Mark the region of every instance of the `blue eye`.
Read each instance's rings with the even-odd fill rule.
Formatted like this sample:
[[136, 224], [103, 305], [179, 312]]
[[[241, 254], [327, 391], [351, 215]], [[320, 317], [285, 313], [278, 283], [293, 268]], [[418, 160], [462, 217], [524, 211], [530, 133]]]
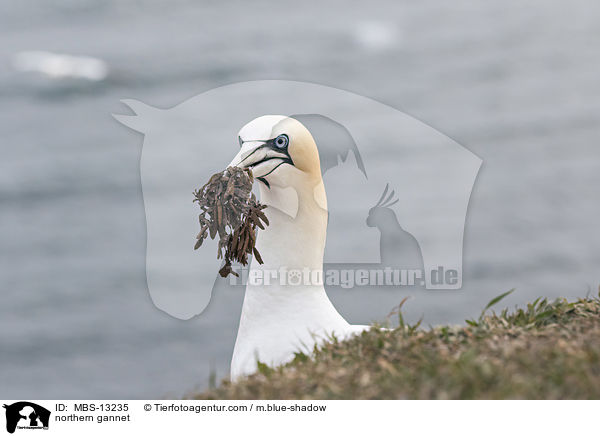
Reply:
[[274, 142], [275, 146], [279, 148], [285, 148], [288, 146], [289, 140], [288, 136], [284, 134], [280, 135], [274, 140]]

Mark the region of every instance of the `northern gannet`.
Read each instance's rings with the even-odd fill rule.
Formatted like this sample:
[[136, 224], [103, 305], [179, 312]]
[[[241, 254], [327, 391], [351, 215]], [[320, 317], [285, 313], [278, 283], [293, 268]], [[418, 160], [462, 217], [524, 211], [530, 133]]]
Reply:
[[[259, 182], [260, 202], [269, 206], [264, 210], [271, 224], [265, 229], [258, 232], [256, 246], [263, 259], [263, 264], [251, 263], [249, 277], [264, 277], [275, 272], [298, 270], [322, 273], [328, 214], [326, 194], [323, 182], [317, 145], [308, 129], [296, 119], [284, 116], [269, 115], [256, 118], [241, 129], [238, 136], [240, 151], [229, 165], [252, 169], [254, 176]], [[274, 366], [289, 362], [297, 351], [312, 351], [314, 346], [332, 335], [340, 339], [365, 330], [367, 326], [351, 325], [339, 314], [327, 296], [322, 283], [281, 284], [278, 276], [268, 284], [247, 282], [238, 332], [231, 364], [231, 380], [256, 372], [258, 361]]]

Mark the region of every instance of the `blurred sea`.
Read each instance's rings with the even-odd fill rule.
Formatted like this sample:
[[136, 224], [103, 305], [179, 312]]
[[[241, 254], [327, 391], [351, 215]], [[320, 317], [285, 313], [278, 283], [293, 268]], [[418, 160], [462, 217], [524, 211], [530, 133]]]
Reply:
[[[142, 137], [118, 124], [109, 114], [125, 112], [118, 100], [131, 97], [164, 109], [218, 85], [257, 79], [282, 79], [315, 82], [365, 95], [400, 109], [447, 134], [484, 160], [473, 194], [466, 228], [463, 291], [418, 291], [403, 308], [411, 322], [424, 315], [424, 324], [455, 323], [477, 315], [491, 298], [511, 288], [518, 288], [503, 304], [521, 304], [540, 296], [573, 298], [596, 292], [600, 283], [600, 234], [598, 230], [600, 174], [600, 28], [597, 23], [600, 4], [592, 1], [477, 1], [267, 2], [242, 2], [142, 1], [59, 0], [48, 4], [24, 0], [4, 5], [0, 20], [0, 293], [0, 398], [139, 398], [176, 396], [207, 385], [212, 370], [219, 379], [227, 375], [240, 310], [241, 293], [211, 305], [205, 314], [190, 321], [178, 321], [153, 307], [145, 283], [145, 220], [139, 170]], [[108, 74], [79, 74], [49, 60], [42, 73], [27, 71], [28, 51], [42, 51], [97, 58], [108, 68]], [[344, 315], [353, 323], [382, 320], [392, 307], [367, 314], [348, 295], [337, 300]]]

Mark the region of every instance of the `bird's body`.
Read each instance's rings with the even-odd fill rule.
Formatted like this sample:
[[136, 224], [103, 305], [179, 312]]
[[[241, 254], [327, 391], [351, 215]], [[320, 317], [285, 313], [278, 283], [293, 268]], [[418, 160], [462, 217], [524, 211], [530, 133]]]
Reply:
[[[323, 284], [323, 262], [327, 225], [327, 203], [316, 146], [308, 130], [296, 120], [279, 116], [264, 116], [252, 121], [240, 131], [241, 152], [232, 160], [232, 165], [251, 167], [259, 181], [261, 202], [268, 206], [265, 211], [270, 223], [266, 229], [258, 232], [256, 247], [262, 256], [264, 263], [252, 262], [231, 367], [232, 379], [255, 372], [258, 361], [271, 365], [279, 365], [291, 360], [297, 351], [311, 352], [316, 344], [333, 336], [342, 339], [365, 329], [365, 326], [352, 326], [339, 314], [327, 296]], [[276, 143], [285, 136], [285, 148], [266, 146], [272, 138]]]

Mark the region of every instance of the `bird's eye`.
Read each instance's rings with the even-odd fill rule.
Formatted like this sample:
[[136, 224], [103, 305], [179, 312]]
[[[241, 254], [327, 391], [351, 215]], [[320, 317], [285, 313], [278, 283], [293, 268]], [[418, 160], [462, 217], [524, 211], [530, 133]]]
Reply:
[[288, 146], [289, 140], [288, 136], [284, 134], [282, 134], [277, 137], [274, 142], [277, 147], [280, 148], [284, 148]]
[[245, 142], [240, 138], [242, 137], [238, 136], [238, 141], [241, 148], [243, 146], [243, 142]]

